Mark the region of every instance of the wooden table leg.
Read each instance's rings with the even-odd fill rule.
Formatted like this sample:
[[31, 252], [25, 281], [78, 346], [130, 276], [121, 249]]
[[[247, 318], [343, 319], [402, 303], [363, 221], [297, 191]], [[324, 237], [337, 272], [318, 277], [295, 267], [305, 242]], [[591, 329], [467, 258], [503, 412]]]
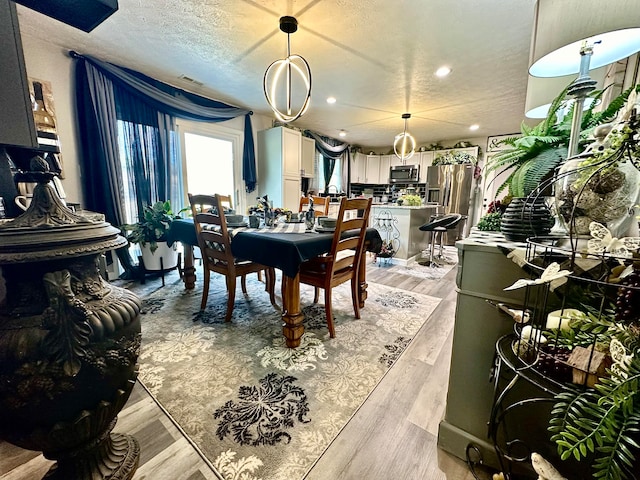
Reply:
[[184, 250], [184, 259], [183, 276], [183, 280], [186, 289], [190, 290], [195, 288], [195, 284], [196, 278], [195, 272], [194, 261], [193, 246], [185, 244], [183, 244]]
[[304, 332], [304, 327], [303, 322], [304, 316], [301, 311], [300, 306], [300, 288], [299, 273], [294, 277], [289, 277], [284, 274], [282, 276], [282, 288], [283, 310], [282, 318], [284, 322], [283, 327], [283, 334], [286, 340], [287, 347], [291, 348], [295, 348], [299, 346]]
[[360, 308], [364, 308], [366, 299], [368, 295], [367, 290], [368, 285], [366, 281], [366, 252], [363, 252], [360, 261], [360, 266], [358, 272], [359, 296], [359, 304]]

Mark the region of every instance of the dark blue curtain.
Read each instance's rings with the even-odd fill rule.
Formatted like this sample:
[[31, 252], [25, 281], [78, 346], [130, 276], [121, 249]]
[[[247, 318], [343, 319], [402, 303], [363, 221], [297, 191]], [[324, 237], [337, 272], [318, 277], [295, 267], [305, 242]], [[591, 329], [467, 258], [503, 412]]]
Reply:
[[[143, 207], [156, 201], [169, 199], [176, 211], [184, 200], [180, 148], [175, 129], [175, 118], [182, 118], [198, 121], [219, 122], [245, 115], [245, 133], [243, 159], [243, 177], [247, 191], [254, 191], [256, 184], [255, 152], [249, 110], [231, 106], [186, 92], [136, 72], [89, 57], [70, 52], [76, 60], [76, 83], [78, 122], [82, 152], [81, 159], [87, 208], [105, 213], [107, 221], [117, 226], [127, 223], [128, 214], [125, 210], [125, 198], [133, 198], [137, 207], [134, 217], [141, 214]], [[127, 253], [119, 252], [119, 257], [128, 272], [134, 268]], [[119, 137], [123, 139], [124, 151], [120, 150]], [[122, 175], [127, 169], [129, 174]]]
[[349, 144], [327, 137], [322, 136], [312, 131], [306, 131], [305, 135], [315, 139], [315, 143], [316, 149], [323, 155], [323, 171], [326, 184], [325, 185], [325, 194], [328, 194], [328, 179], [330, 179], [333, 174], [336, 161], [342, 157], [346, 153], [347, 164], [350, 169], [350, 155]]

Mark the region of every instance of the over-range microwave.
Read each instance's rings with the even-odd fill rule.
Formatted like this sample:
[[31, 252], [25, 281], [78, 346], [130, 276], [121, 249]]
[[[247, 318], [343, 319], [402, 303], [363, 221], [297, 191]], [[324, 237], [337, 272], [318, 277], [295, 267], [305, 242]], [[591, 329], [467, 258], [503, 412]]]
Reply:
[[419, 178], [419, 165], [399, 165], [390, 167], [389, 183], [403, 183], [418, 182]]

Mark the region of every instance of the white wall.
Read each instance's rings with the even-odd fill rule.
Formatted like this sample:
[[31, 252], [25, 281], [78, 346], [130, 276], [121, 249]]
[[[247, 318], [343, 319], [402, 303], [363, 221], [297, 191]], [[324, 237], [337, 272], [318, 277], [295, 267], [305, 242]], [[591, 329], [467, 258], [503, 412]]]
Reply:
[[29, 77], [47, 81], [51, 83], [54, 101], [57, 126], [61, 147], [61, 154], [64, 170], [63, 184], [67, 197], [67, 201], [76, 202], [83, 204], [82, 182], [78, 158], [79, 149], [75, 124], [75, 107], [73, 85], [73, 61], [66, 53], [68, 51], [49, 43], [40, 41], [22, 33], [23, 48], [27, 73]]

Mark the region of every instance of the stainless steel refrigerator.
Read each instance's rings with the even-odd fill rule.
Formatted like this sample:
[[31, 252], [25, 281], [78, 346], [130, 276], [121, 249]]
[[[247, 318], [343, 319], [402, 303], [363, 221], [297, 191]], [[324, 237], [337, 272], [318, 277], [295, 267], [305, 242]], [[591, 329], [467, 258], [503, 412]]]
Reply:
[[[426, 183], [426, 189], [427, 201], [431, 202], [435, 202], [442, 206], [445, 214], [458, 213], [468, 217], [470, 204], [473, 181], [474, 166], [469, 164], [456, 164], [454, 165], [447, 165], [431, 166], [427, 168]], [[458, 229], [447, 236], [448, 238], [447, 244], [453, 244], [456, 239], [464, 238], [468, 232], [468, 222], [460, 222]]]

